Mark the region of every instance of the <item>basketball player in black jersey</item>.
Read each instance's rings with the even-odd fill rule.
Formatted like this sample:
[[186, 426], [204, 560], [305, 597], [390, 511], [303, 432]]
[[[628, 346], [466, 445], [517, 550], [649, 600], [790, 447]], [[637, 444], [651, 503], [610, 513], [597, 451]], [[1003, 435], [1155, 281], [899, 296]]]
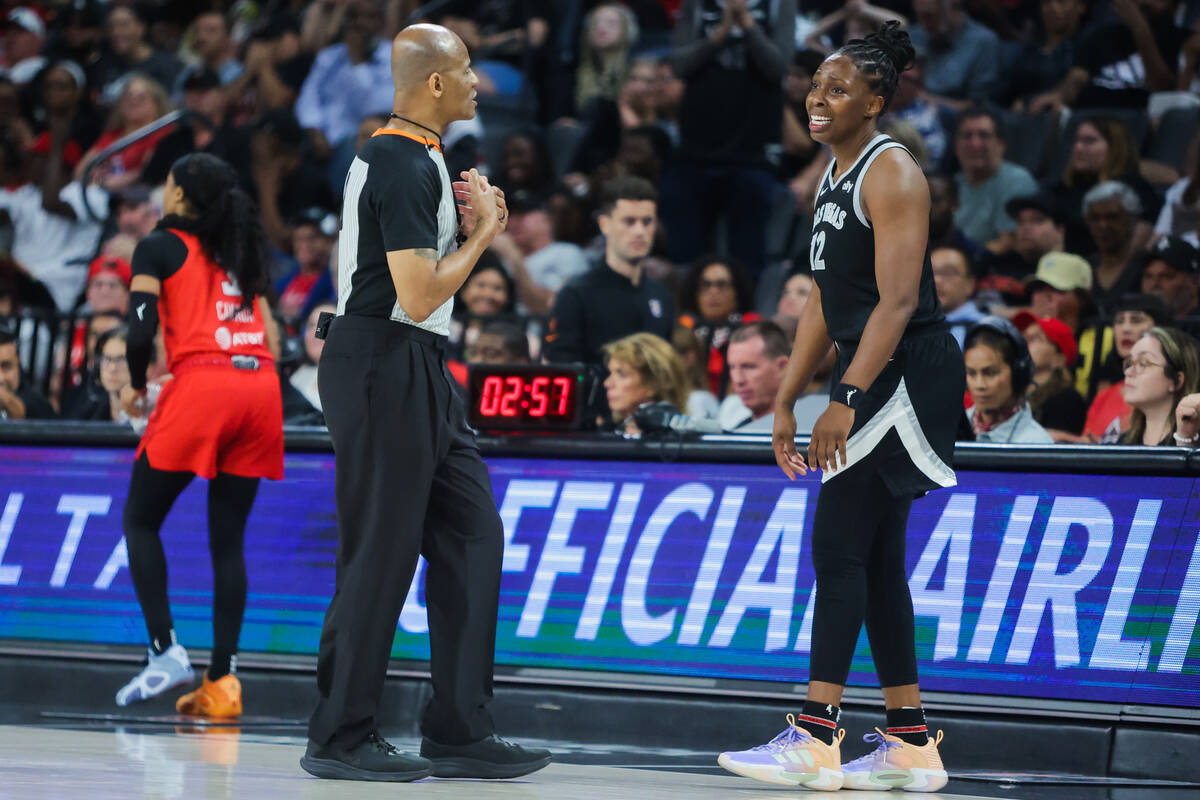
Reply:
[[[810, 250], [814, 288], [800, 316], [794, 347], [776, 403], [773, 442], [778, 464], [791, 480], [813, 468], [822, 469], [822, 487], [817, 501], [812, 548], [816, 582], [808, 695], [801, 712], [789, 717], [789, 726], [765, 747], [722, 754], [718, 762], [733, 772], [762, 780], [823, 790], [843, 788], [936, 791], [947, 783], [935, 740], [928, 737], [918, 689], [912, 606], [905, 573], [905, 533], [912, 500], [932, 489], [957, 483], [949, 465], [965, 387], [964, 363], [937, 301], [927, 247], [930, 194], [920, 166], [906, 149], [877, 130], [877, 124], [914, 54], [908, 35], [890, 22], [879, 33], [852, 41], [829, 57], [815, 73], [807, 100], [811, 136], [832, 149], [833, 160], [818, 189]], [[886, 706], [887, 730], [863, 737], [878, 746], [872, 753], [842, 766], [840, 753], [839, 706], [861, 626], [865, 623]], [[793, 404], [832, 345], [838, 349], [830, 405], [814, 425], [807, 461], [796, 451]]]

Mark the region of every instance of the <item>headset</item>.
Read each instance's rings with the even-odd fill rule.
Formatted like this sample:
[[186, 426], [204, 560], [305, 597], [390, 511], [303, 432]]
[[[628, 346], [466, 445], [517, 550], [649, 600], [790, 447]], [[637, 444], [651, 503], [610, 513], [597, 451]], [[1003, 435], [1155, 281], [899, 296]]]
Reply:
[[989, 330], [1011, 341], [1016, 355], [1013, 361], [1009, 363], [1012, 374], [1013, 391], [1016, 396], [1023, 397], [1033, 378], [1033, 361], [1024, 337], [1009, 320], [995, 316], [988, 316], [977, 322], [966, 331], [964, 343], [970, 339], [974, 333], [980, 330]]

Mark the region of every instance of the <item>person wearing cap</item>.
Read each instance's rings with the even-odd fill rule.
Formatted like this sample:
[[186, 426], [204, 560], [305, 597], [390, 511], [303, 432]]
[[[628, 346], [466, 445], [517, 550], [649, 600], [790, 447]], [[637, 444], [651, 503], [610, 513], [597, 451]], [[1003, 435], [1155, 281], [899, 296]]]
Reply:
[[113, 311], [123, 315], [128, 311], [131, 277], [131, 266], [129, 262], [122, 259], [102, 255], [93, 260], [89, 267], [88, 277], [85, 292], [87, 310], [94, 313]]
[[1158, 295], [1164, 302], [1171, 315], [1173, 324], [1193, 334], [1200, 329], [1200, 259], [1196, 248], [1180, 237], [1164, 236], [1159, 239], [1144, 256], [1141, 284], [1142, 292]]
[[1140, 280], [1141, 264], [1134, 258], [1135, 244], [1135, 228], [1142, 206], [1137, 194], [1126, 184], [1116, 180], [1100, 182], [1085, 194], [1082, 202], [1083, 216], [1096, 249], [1089, 257], [1093, 270], [1092, 296], [1102, 314], [1109, 315], [1116, 300], [1137, 288]]
[[1036, 317], [1054, 317], [1065, 323], [1071, 331], [1078, 330], [1082, 322], [1089, 317], [1093, 307], [1090, 297], [1092, 285], [1092, 274], [1090, 265], [1081, 257], [1063, 252], [1049, 252], [1040, 259], [1035, 274], [1026, 279], [1026, 292], [1029, 299], [1029, 309]]
[[1062, 208], [1053, 194], [1043, 191], [1013, 198], [1006, 203], [1005, 210], [1016, 223], [1012, 249], [1000, 253], [986, 252], [981, 257], [978, 290], [984, 300], [999, 300], [1008, 305], [1019, 306], [1026, 303], [1025, 289], [1022, 282], [1035, 272], [1038, 262], [1046, 253], [1063, 250], [1064, 232]]
[[36, 12], [28, 7], [23, 6], [12, 9], [5, 18], [3, 42], [3, 56], [0, 63], [13, 83], [20, 85], [29, 84], [46, 65], [46, 60], [41, 54], [45, 43], [46, 31], [45, 24]]
[[179, 124], [172, 133], [162, 139], [142, 173], [142, 180], [149, 185], [158, 185], [164, 182], [171, 167], [180, 157], [197, 152], [204, 152], [219, 157], [235, 168], [242, 182], [242, 189], [251, 189], [249, 177], [251, 169], [250, 137], [245, 128], [233, 124], [228, 115], [229, 94], [217, 72], [207, 67], [201, 67], [186, 73], [180, 84], [184, 109], [196, 115]]
[[1131, 410], [1123, 396], [1125, 375], [1122, 362], [1129, 357], [1134, 344], [1153, 327], [1169, 324], [1169, 317], [1165, 306], [1157, 296], [1145, 294], [1128, 294], [1118, 301], [1112, 323], [1113, 351], [1105, 360], [1101, 370], [1095, 370], [1096, 374], [1115, 375], [1115, 380], [1103, 381], [1089, 407], [1081, 441], [1109, 443], [1117, 441], [1122, 433], [1129, 428]]
[[1029, 395], [1029, 404], [1034, 417], [1048, 431], [1055, 441], [1064, 441], [1081, 433], [1085, 422], [1087, 407], [1083, 399], [1074, 388], [1071, 369], [1077, 356], [1077, 346], [1071, 329], [1061, 320], [1051, 317], [1038, 317], [1028, 311], [1022, 311], [1013, 316], [1012, 323], [1025, 339], [1033, 362], [1032, 386]]
[[521, 191], [515, 193], [509, 201], [510, 219], [507, 230], [496, 237], [491, 247], [511, 271], [518, 287], [518, 297], [522, 305], [532, 314], [547, 314], [552, 307], [555, 294], [566, 282], [588, 270], [588, 262], [582, 249], [577, 244], [556, 241], [553, 221], [545, 197]]

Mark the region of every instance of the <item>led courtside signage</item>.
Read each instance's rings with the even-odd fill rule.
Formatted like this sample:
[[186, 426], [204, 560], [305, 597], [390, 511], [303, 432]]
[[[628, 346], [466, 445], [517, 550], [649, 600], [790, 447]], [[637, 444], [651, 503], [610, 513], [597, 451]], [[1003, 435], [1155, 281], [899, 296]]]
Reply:
[[[774, 466], [548, 460], [491, 458], [488, 463], [506, 537], [497, 649], [500, 664], [792, 682], [806, 682], [814, 581], [809, 553], [819, 475], [788, 483]], [[907, 554], [923, 687], [929, 690], [1200, 707], [1200, 546], [1200, 488], [1192, 478], [959, 472], [959, 486], [933, 493], [913, 504]], [[133, 456], [128, 450], [4, 447], [0, 449], [0, 638], [143, 645], [146, 635], [132, 587], [119, 525]], [[285, 482], [263, 481], [246, 538], [250, 591], [242, 650], [315, 654], [324, 612], [333, 589], [336, 536], [332, 456], [288, 454]], [[205, 521], [205, 485], [198, 480], [181, 497], [164, 528], [174, 615], [181, 642], [201, 649], [211, 644], [211, 579]], [[427, 631], [420, 580], [402, 612], [392, 655], [400, 659], [428, 659]], [[864, 635], [852, 665], [851, 684], [875, 683]]]

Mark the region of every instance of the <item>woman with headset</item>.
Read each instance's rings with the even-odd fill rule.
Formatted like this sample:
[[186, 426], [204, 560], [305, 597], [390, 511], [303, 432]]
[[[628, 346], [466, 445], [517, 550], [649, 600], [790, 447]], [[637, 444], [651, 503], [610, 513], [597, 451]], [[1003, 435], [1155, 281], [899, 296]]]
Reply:
[[966, 411], [976, 441], [994, 443], [1053, 444], [1051, 436], [1034, 418], [1025, 396], [1032, 379], [1033, 363], [1025, 339], [1012, 323], [999, 317], [987, 317], [969, 329], [964, 339], [964, 352], [967, 386], [974, 405]]

